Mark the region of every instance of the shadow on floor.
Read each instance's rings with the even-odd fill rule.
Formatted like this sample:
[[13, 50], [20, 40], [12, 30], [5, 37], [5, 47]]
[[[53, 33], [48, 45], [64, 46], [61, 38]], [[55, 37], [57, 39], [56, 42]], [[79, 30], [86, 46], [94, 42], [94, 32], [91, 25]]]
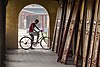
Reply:
[[59, 62], [57, 62], [57, 54], [49, 50], [37, 49], [29, 50], [25, 50], [19, 49], [17, 50], [8, 50], [6, 55], [7, 57], [5, 63], [6, 63], [6, 67], [76, 67], [73, 65], [66, 65]]

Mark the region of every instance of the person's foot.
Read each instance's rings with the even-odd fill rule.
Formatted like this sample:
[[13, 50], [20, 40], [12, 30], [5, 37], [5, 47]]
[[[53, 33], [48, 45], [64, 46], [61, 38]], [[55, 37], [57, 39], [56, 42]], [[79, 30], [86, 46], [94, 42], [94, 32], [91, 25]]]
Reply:
[[36, 49], [32, 47], [31, 47], [31, 49]]
[[34, 49], [36, 48], [32, 48], [30, 49]]

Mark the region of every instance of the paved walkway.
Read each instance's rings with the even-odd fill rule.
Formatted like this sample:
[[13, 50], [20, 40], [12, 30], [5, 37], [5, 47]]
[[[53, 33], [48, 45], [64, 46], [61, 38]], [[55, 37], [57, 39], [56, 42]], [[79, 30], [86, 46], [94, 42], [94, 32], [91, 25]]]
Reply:
[[56, 53], [53, 52], [49, 50], [38, 49], [28, 50], [24, 50], [21, 49], [17, 50], [8, 50], [7, 55], [7, 60], [5, 61], [6, 65], [6, 67], [76, 67], [73, 65], [66, 65], [62, 64], [59, 62], [57, 62], [57, 57]]

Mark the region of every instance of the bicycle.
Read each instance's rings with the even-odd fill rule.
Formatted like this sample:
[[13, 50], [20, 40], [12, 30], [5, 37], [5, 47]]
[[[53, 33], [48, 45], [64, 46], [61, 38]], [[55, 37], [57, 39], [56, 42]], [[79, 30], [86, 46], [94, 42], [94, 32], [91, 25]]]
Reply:
[[39, 42], [40, 44], [40, 45], [43, 49], [47, 50], [50, 49], [48, 46], [50, 42], [50, 37], [44, 36], [44, 33], [42, 31], [38, 32], [41, 33], [41, 37], [39, 33], [39, 35], [38, 41], [37, 39], [35, 43], [33, 39], [31, 38], [33, 37], [26, 36], [22, 37], [19, 42], [20, 43], [20, 47], [25, 50], [27, 50], [31, 48], [32, 48], [33, 44], [35, 48]]

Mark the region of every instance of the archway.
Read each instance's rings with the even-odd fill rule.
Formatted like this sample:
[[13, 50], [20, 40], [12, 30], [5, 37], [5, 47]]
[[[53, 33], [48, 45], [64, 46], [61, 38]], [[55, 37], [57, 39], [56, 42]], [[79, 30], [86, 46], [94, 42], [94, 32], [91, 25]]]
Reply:
[[49, 28], [48, 30], [49, 26], [49, 15], [46, 9], [42, 6], [38, 4], [31, 4], [26, 6], [20, 11], [18, 19], [18, 48], [20, 48], [19, 43], [19, 39], [20, 41], [21, 37], [26, 36], [30, 36], [28, 31], [29, 29], [30, 24], [34, 21], [36, 20], [34, 19], [39, 19], [39, 22], [37, 26], [41, 29], [44, 31], [42, 32], [46, 32], [45, 33], [48, 37], [48, 32]]

